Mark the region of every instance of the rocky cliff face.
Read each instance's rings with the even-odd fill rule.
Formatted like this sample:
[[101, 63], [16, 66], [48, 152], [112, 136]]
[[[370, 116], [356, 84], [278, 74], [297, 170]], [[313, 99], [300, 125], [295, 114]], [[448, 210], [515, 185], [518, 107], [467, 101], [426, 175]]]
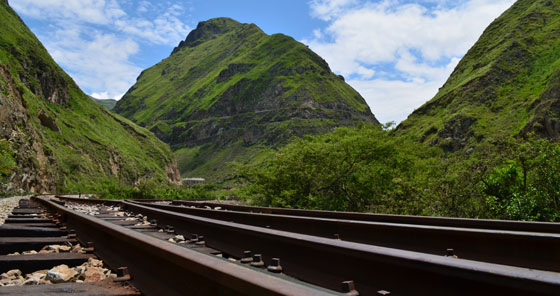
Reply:
[[6, 175], [0, 183], [0, 190], [19, 190], [35, 192], [52, 192], [77, 189], [82, 186], [114, 180], [123, 184], [132, 184], [151, 178], [178, 182], [179, 176], [176, 164], [168, 148], [147, 131], [126, 120], [106, 111], [89, 99], [55, 63], [41, 44], [4, 0], [0, 5], [0, 95], [0, 141], [6, 144], [1, 152], [11, 156], [17, 164], [2, 174]]
[[412, 114], [398, 128], [398, 133], [413, 135], [425, 142], [440, 146], [447, 151], [466, 151], [484, 141], [493, 142], [512, 136], [524, 136], [528, 133], [534, 132], [543, 137], [558, 139], [560, 123], [560, 101], [558, 80], [560, 73], [560, 0], [519, 0], [488, 27], [478, 41], [463, 58], [445, 84], [434, 98]]
[[327, 132], [338, 126], [354, 125], [360, 122], [378, 123], [363, 98], [340, 77], [332, 73], [327, 63], [304, 45], [285, 35], [277, 34], [270, 36], [264, 33], [254, 24], [242, 24], [227, 18], [219, 18], [200, 23], [173, 51], [170, 57], [143, 72], [137, 82], [117, 104], [114, 111], [153, 131], [159, 138], [171, 145], [174, 150], [195, 149], [199, 157], [179, 158], [182, 174], [189, 174], [201, 164], [200, 157], [220, 158], [225, 161], [238, 160], [230, 156], [234, 146], [248, 148], [260, 145], [274, 147], [284, 144], [290, 137]]

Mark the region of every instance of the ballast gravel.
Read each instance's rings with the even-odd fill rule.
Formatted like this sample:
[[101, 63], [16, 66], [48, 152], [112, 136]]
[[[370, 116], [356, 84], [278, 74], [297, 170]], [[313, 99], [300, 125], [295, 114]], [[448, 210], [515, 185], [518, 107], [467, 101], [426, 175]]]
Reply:
[[21, 199], [28, 199], [32, 196], [14, 196], [16, 197], [1, 198], [0, 201], [0, 225], [4, 223], [7, 218], [12, 212], [12, 210], [18, 206]]

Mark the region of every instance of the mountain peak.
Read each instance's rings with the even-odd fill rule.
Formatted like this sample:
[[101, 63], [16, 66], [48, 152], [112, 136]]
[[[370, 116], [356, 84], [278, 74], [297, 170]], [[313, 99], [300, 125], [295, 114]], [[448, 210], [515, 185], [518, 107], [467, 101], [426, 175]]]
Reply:
[[267, 152], [287, 143], [290, 137], [324, 133], [340, 126], [350, 126], [363, 123], [379, 124], [365, 101], [353, 88], [332, 72], [325, 61], [306, 46], [290, 37], [282, 34], [267, 35], [254, 24], [242, 24], [230, 19], [221, 18], [202, 22], [189, 35], [177, 52], [153, 67], [144, 71], [135, 84], [117, 104], [114, 111], [148, 128], [170, 144], [176, 151], [183, 174], [203, 177], [209, 180], [222, 180], [228, 177], [234, 170], [226, 164], [234, 161], [245, 162], [263, 158]]
[[198, 45], [207, 40], [215, 38], [215, 36], [226, 33], [245, 27], [258, 28], [255, 24], [249, 24], [241, 23], [237, 21], [227, 17], [220, 17], [218, 18], [214, 18], [206, 21], [202, 21], [198, 23], [197, 28], [190, 32], [185, 40], [180, 42], [173, 52], [177, 51], [178, 49], [186, 46], [193, 47]]

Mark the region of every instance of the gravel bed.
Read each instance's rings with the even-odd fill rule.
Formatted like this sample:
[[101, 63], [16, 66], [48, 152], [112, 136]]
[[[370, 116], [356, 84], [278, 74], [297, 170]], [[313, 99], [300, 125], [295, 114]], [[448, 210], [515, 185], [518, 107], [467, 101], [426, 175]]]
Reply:
[[22, 199], [28, 199], [32, 196], [14, 196], [16, 197], [12, 197], [4, 198], [0, 199], [0, 225], [5, 223], [4, 222], [6, 218], [11, 214], [13, 209], [19, 205], [19, 201]]

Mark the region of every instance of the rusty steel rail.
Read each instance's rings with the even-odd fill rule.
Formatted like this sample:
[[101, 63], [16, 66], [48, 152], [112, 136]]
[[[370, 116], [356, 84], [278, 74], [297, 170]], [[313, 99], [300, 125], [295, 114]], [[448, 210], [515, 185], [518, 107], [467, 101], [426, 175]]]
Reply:
[[218, 202], [192, 201], [188, 200], [168, 200], [175, 205], [183, 205], [199, 207], [203, 207], [207, 206], [212, 208], [219, 207], [232, 211], [251, 212], [269, 214], [337, 219], [342, 220], [349, 220], [392, 223], [424, 225], [471, 228], [535, 232], [552, 233], [560, 233], [560, 223], [518, 221], [477, 219], [458, 218], [423, 216], [399, 215], [348, 212], [331, 211], [309, 210], [281, 208], [257, 207], [251, 206], [235, 205]]
[[298, 233], [329, 238], [337, 237], [343, 240], [348, 241], [439, 255], [445, 255], [448, 249], [453, 249], [454, 255], [464, 259], [560, 272], [560, 234], [553, 234], [462, 228], [362, 221], [342, 220], [321, 218], [229, 211], [185, 207], [168, 205], [138, 203], [155, 208], [208, 218]]
[[[59, 215], [64, 222], [76, 232], [81, 239], [95, 241], [95, 253], [111, 266], [127, 266], [132, 277], [131, 282], [146, 295], [305, 295], [342, 295], [319, 287], [298, 282], [284, 276], [261, 272], [230, 261], [201, 253], [192, 249], [185, 248], [100, 219], [73, 211], [46, 198], [40, 197], [34, 197], [37, 201]], [[89, 203], [82, 199], [74, 201]], [[110, 202], [113, 204], [122, 202]]]
[[238, 258], [247, 250], [262, 253], [265, 263], [270, 263], [273, 257], [281, 258], [285, 273], [298, 279], [330, 289], [337, 290], [343, 281], [353, 280], [360, 295], [373, 295], [382, 290], [387, 290], [396, 295], [416, 295], [420, 294], [439, 295], [557, 295], [560, 288], [560, 277], [558, 273], [473, 261], [344, 241], [258, 227], [206, 218], [169, 211], [134, 203], [123, 201], [122, 205], [129, 211], [146, 215], [152, 219], [157, 219], [158, 223], [173, 225], [177, 233], [185, 235], [197, 234], [204, 235], [208, 246]]

